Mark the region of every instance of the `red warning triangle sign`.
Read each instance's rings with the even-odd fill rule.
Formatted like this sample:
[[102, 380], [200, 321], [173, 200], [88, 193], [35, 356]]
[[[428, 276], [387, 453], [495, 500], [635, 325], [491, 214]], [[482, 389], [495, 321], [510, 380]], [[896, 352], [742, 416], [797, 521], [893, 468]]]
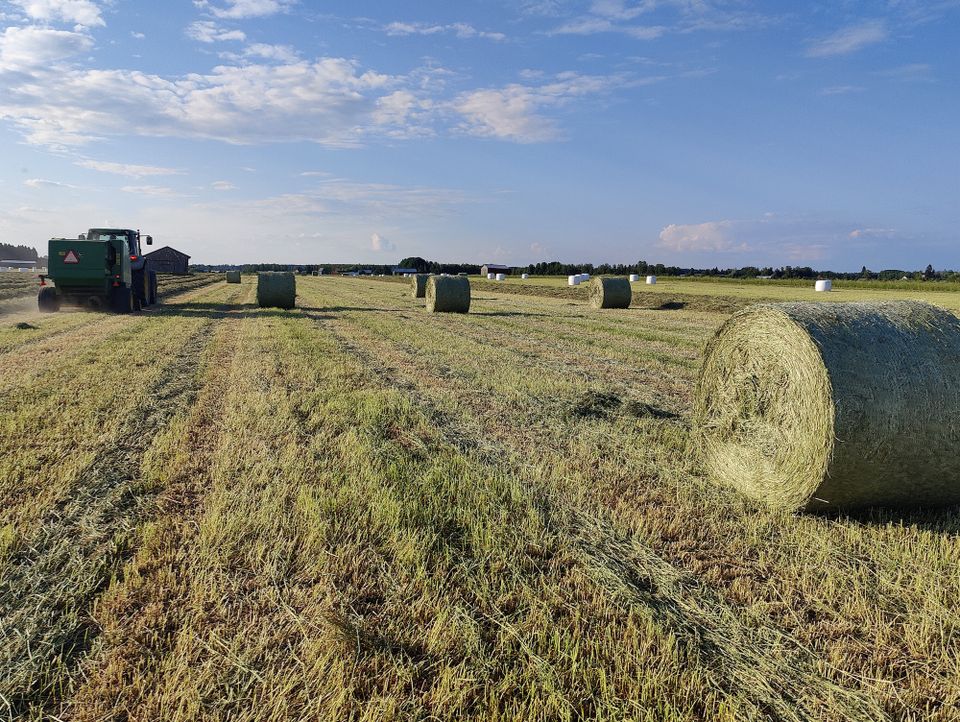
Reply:
[[63, 262], [65, 264], [79, 264], [79, 258], [77, 254], [73, 250], [69, 250], [65, 256]]

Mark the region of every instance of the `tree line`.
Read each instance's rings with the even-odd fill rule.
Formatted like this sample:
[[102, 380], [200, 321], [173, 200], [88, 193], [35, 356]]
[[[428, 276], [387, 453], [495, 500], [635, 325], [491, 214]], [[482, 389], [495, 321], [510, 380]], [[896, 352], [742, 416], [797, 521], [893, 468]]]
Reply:
[[[698, 268], [649, 263], [642, 260], [632, 264], [573, 264], [556, 261], [545, 261], [524, 266], [511, 266], [512, 272], [539, 275], [566, 276], [581, 273], [596, 275], [624, 275], [691, 276], [740, 278], [866, 280], [947, 280], [960, 281], [960, 273], [952, 270], [937, 271], [930, 264], [923, 270], [888, 269], [873, 271], [863, 266], [859, 272], [841, 272], [814, 269], [808, 266], [757, 267], [747, 266], [736, 268]], [[246, 273], [261, 271], [291, 271], [303, 274], [321, 272], [325, 274], [361, 272], [390, 275], [394, 268], [412, 269], [419, 273], [480, 274], [481, 265], [473, 263], [443, 263], [418, 257], [405, 257], [396, 264], [275, 264], [268, 263], [248, 264], [191, 264], [192, 269], [198, 271], [214, 271], [239, 270]]]

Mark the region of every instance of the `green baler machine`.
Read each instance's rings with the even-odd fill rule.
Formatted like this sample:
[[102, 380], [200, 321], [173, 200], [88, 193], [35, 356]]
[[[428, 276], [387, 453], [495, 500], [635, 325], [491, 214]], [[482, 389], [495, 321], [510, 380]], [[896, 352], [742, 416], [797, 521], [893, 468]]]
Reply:
[[[41, 286], [38, 298], [39, 310], [46, 312], [56, 312], [64, 303], [127, 313], [156, 302], [157, 289], [156, 274], [149, 270], [140, 252], [140, 232], [127, 229], [91, 229], [85, 234], [81, 234], [78, 239], [50, 239], [48, 247], [48, 274], [40, 276]], [[146, 235], [146, 244], [152, 244], [152, 238]], [[54, 286], [47, 285], [47, 279], [53, 280]]]

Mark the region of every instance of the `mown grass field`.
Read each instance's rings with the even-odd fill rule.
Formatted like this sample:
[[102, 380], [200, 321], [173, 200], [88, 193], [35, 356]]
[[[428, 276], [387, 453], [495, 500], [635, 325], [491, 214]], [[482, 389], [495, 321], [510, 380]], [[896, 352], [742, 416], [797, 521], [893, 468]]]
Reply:
[[78, 312], [42, 317], [30, 310], [0, 315], [0, 710], [10, 718], [92, 720], [474, 719], [479, 720], [960, 720], [960, 517], [955, 510], [834, 517], [795, 516], [768, 512], [704, 480], [688, 448], [691, 395], [703, 344], [734, 306], [751, 300], [726, 289], [717, 299], [663, 286], [636, 309], [593, 311], [582, 288], [535, 291], [476, 281], [470, 315], [428, 315], [403, 284], [348, 278], [298, 278], [298, 308], [290, 312], [256, 308], [253, 276], [239, 285], [213, 284], [170, 291], [162, 307], [127, 317]]

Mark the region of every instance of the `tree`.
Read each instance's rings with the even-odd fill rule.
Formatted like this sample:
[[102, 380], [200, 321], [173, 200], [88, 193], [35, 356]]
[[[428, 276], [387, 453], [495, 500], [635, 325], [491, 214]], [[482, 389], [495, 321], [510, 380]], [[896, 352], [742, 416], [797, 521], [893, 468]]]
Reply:
[[932, 264], [928, 264], [924, 272], [923, 276], [925, 280], [935, 277], [935, 271]]
[[420, 273], [424, 273], [428, 272], [431, 263], [420, 257], [408, 257], [399, 261], [398, 266], [402, 268], [415, 268]]

